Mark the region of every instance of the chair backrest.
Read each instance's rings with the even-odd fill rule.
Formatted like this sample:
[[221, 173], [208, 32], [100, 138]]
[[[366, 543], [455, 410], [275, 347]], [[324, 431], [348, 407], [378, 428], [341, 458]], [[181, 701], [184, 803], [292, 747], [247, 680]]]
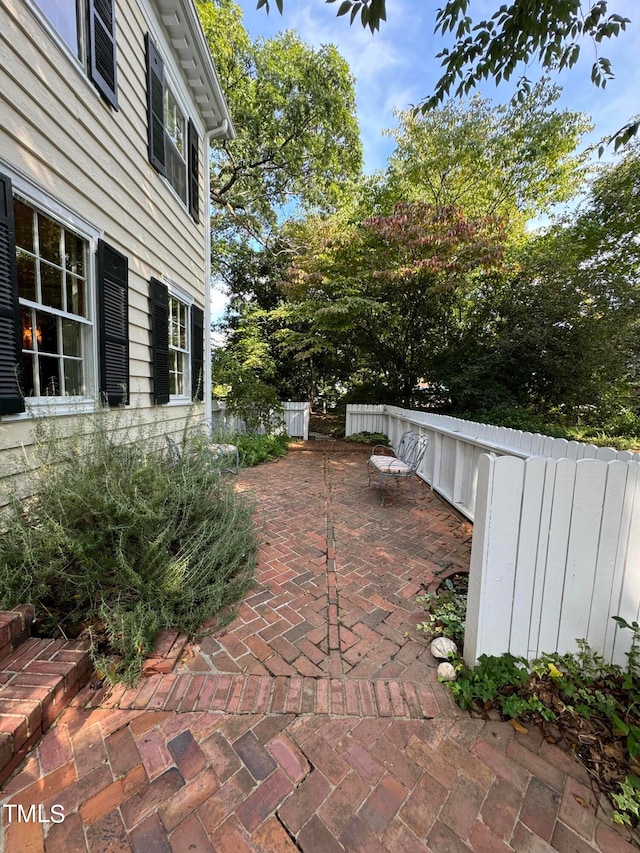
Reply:
[[421, 435], [412, 431], [407, 431], [402, 435], [396, 452], [396, 456], [407, 464], [413, 472], [417, 471], [424, 457], [429, 443], [429, 439], [427, 435]]

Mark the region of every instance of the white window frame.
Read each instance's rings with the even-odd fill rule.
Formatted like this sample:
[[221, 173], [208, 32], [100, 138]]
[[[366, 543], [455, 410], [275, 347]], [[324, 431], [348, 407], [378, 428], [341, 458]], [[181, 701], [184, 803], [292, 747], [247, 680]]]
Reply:
[[183, 199], [168, 177], [162, 176], [163, 180], [167, 185], [183, 209], [189, 213], [189, 177], [188, 154], [188, 130], [189, 118], [192, 114], [186, 105], [186, 99], [164, 54], [164, 85], [163, 100], [166, 108], [166, 91], [170, 93], [182, 115], [184, 122], [184, 136], [183, 143], [184, 151], [181, 155], [168, 130], [166, 109], [163, 128], [165, 135], [165, 151], [167, 145], [172, 145], [184, 163], [185, 189], [185, 198]]
[[[171, 376], [172, 362], [172, 353], [179, 352], [184, 353], [184, 373], [183, 371], [185, 393], [180, 395], [176, 394], [170, 394], [169, 404], [182, 405], [191, 403], [191, 371], [192, 351], [191, 328], [191, 308], [195, 303], [195, 299], [176, 283], [163, 276], [163, 282], [167, 288], [169, 301], [174, 298], [186, 306], [186, 327], [187, 349], [178, 349], [172, 346], [169, 339], [167, 343], [169, 356], [169, 371]], [[168, 333], [170, 337], [170, 320]]]
[[[87, 315], [84, 319], [91, 330], [88, 334], [90, 341], [84, 344], [83, 360], [85, 385], [91, 392], [83, 396], [68, 396], [62, 397], [50, 396], [25, 398], [26, 412], [3, 416], [2, 421], [24, 420], [37, 415], [69, 415], [95, 411], [97, 407], [98, 391], [98, 343], [95, 254], [101, 231], [88, 221], [61, 203], [53, 196], [34, 183], [31, 179], [0, 159], [0, 171], [11, 179], [13, 194], [68, 229], [73, 231], [87, 243], [86, 271], [86, 297]], [[76, 319], [76, 315], [42, 306], [49, 313]], [[41, 307], [40, 304], [19, 298], [20, 307]]]

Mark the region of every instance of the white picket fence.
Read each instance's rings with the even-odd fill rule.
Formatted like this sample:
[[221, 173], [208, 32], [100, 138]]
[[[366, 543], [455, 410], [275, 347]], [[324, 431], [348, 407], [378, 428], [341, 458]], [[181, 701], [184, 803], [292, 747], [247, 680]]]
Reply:
[[[285, 431], [291, 437], [298, 437], [308, 441], [310, 406], [308, 402], [282, 402]], [[244, 430], [242, 419], [226, 415], [226, 405], [224, 399], [212, 402], [212, 416], [214, 424], [223, 422], [230, 430]]]
[[480, 654], [500, 654], [506, 651], [531, 659], [545, 652], [577, 651], [576, 638], [584, 639], [609, 660], [624, 666], [632, 632], [619, 629], [611, 617], [619, 614], [629, 622], [638, 619], [640, 596], [640, 463], [618, 461], [501, 457], [484, 454], [480, 459], [476, 513], [472, 550], [465, 641], [465, 659], [473, 664]]
[[309, 402], [284, 402], [283, 404], [286, 431], [289, 436], [302, 438], [304, 441], [308, 440], [309, 428], [310, 406]]
[[385, 432], [394, 445], [406, 429], [428, 434], [431, 442], [418, 474], [474, 523], [464, 657], [471, 666], [481, 654], [511, 653], [532, 658], [544, 651], [575, 652], [577, 638], [584, 639], [608, 660], [624, 665], [631, 642], [631, 631], [620, 629], [610, 617], [618, 614], [630, 622], [640, 617], [640, 455], [622, 451], [389, 406], [351, 406], [347, 414], [347, 434], [364, 430]]

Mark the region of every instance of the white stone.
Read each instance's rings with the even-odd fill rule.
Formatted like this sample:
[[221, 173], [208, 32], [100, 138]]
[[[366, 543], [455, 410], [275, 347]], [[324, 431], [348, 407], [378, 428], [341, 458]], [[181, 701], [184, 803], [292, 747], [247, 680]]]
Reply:
[[438, 678], [445, 681], [451, 681], [456, 679], [456, 672], [454, 667], [451, 663], [447, 662], [443, 662], [438, 665], [437, 672]]
[[433, 640], [430, 646], [430, 652], [435, 658], [447, 660], [451, 654], [457, 655], [457, 646], [450, 638], [444, 637], [438, 637]]

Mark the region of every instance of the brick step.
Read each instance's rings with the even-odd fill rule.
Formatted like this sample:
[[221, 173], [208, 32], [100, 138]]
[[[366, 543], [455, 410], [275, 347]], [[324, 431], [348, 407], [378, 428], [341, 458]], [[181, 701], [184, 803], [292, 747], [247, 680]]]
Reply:
[[30, 627], [35, 617], [34, 607], [30, 605], [23, 605], [9, 611], [0, 611], [0, 662], [7, 657], [23, 642], [30, 637]]
[[[13, 645], [0, 662], [0, 785], [4, 783], [28, 752], [85, 683], [91, 671], [87, 640], [68, 641], [32, 638], [23, 634], [33, 620], [33, 607], [0, 614], [0, 630], [7, 628], [10, 639], [3, 646]], [[25, 615], [22, 632], [12, 616], [16, 611]], [[22, 641], [14, 643], [19, 636]]]

